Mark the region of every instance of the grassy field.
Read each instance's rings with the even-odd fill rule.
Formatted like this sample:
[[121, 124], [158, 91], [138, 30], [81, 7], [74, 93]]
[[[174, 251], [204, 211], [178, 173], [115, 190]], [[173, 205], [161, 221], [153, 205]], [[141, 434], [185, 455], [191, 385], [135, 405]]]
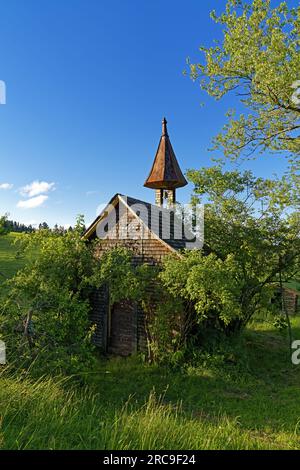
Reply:
[[22, 268], [25, 264], [26, 260], [23, 258], [18, 256], [18, 249], [16, 244], [14, 242], [21, 236], [17, 233], [11, 233], [5, 236], [0, 236], [0, 276], [7, 278], [12, 277], [16, 273], [18, 269]]
[[[288, 349], [286, 333], [278, 333], [270, 323], [262, 322], [252, 325], [242, 337], [224, 343], [215, 354], [204, 354], [190, 366], [176, 370], [164, 367], [144, 365], [138, 357], [105, 359], [99, 358], [96, 368], [85, 375], [85, 379], [78, 383], [74, 378], [64, 379], [44, 377], [36, 381], [22, 371], [17, 375], [11, 376], [4, 371], [0, 374], [0, 448], [5, 449], [300, 449], [300, 366], [292, 365]], [[15, 264], [13, 248], [9, 247], [7, 254], [0, 254], [5, 263], [5, 272], [10, 275], [19, 267], [19, 259]], [[300, 317], [292, 319], [294, 339], [300, 339]]]

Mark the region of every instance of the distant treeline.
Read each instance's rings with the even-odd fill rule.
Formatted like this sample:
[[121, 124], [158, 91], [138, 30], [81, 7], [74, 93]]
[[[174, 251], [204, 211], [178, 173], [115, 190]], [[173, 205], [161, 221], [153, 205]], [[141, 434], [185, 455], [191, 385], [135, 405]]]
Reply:
[[37, 228], [30, 224], [28, 225], [8, 219], [8, 215], [6, 213], [4, 216], [0, 216], [0, 235], [12, 232], [27, 233], [31, 233], [37, 230], [49, 230], [55, 233], [59, 234], [63, 234], [74, 229], [70, 226], [67, 230], [64, 226], [58, 226], [57, 224], [51, 229], [46, 222], [40, 223]]
[[32, 225], [28, 225], [11, 220], [8, 219], [8, 214], [3, 214], [5, 215], [0, 216], [0, 235], [2, 235], [11, 232], [23, 232], [30, 233], [34, 231], [35, 230], [33, 226]]
[[22, 223], [17, 222], [12, 220], [5, 220], [2, 226], [5, 231], [8, 232], [23, 232], [30, 233], [34, 231], [35, 230], [33, 226], [31, 225], [26, 225]]

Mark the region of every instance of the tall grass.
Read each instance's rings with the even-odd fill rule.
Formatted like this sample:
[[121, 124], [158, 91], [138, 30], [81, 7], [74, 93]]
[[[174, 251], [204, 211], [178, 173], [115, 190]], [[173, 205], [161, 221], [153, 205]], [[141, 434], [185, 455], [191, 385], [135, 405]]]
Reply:
[[[14, 374], [0, 368], [0, 449], [154, 449], [280, 449], [300, 449], [300, 381], [299, 366], [292, 366], [286, 333], [277, 333], [271, 323], [254, 321], [250, 328], [236, 344], [231, 340], [217, 352], [204, 354], [183, 370], [177, 371], [157, 366], [145, 366], [136, 358], [125, 359], [101, 360], [95, 370], [87, 371], [82, 381], [88, 385], [81, 387], [71, 379], [43, 377], [35, 381], [36, 373], [20, 371]], [[14, 236], [0, 237], [0, 271], [10, 278], [26, 261], [16, 257], [17, 249], [12, 243]], [[300, 317], [292, 320], [294, 340], [300, 338]]]
[[0, 448], [5, 449], [113, 449], [123, 450], [131, 449], [267, 449], [284, 447], [297, 448], [296, 436], [286, 434], [266, 435], [257, 431], [248, 431], [241, 429], [238, 419], [224, 416], [188, 415], [183, 412], [180, 403], [173, 405], [166, 402], [164, 396], [157, 397], [155, 392], [151, 392], [148, 399], [143, 406], [137, 405], [132, 398], [119, 409], [106, 408], [101, 401], [101, 396], [91, 392], [86, 388], [79, 389], [65, 379], [42, 378], [36, 381], [26, 378], [11, 377], [1, 374], [0, 379]]

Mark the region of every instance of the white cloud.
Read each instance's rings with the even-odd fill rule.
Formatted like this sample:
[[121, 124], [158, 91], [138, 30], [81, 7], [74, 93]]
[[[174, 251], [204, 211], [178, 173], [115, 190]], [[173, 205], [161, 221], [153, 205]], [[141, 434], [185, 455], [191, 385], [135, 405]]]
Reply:
[[33, 182], [21, 188], [20, 193], [25, 197], [32, 197], [37, 196], [44, 193], [48, 193], [50, 191], [55, 189], [55, 183], [50, 183], [43, 181], [33, 181]]
[[17, 204], [17, 206], [18, 208], [27, 209], [35, 208], [41, 206], [48, 198], [48, 196], [46, 195], [40, 195], [35, 197], [34, 197], [27, 200], [20, 200]]
[[1, 189], [4, 190], [8, 190], [13, 188], [13, 184], [5, 183], [0, 183], [0, 191]]

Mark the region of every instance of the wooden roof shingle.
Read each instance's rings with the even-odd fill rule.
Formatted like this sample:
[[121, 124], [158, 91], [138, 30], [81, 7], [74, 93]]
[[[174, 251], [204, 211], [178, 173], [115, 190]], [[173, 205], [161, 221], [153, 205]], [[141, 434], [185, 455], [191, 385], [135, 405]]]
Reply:
[[167, 129], [167, 122], [165, 117], [162, 122], [162, 133], [154, 161], [149, 175], [144, 184], [145, 187], [156, 189], [169, 189], [169, 190], [185, 186], [187, 182], [180, 168], [170, 141]]

